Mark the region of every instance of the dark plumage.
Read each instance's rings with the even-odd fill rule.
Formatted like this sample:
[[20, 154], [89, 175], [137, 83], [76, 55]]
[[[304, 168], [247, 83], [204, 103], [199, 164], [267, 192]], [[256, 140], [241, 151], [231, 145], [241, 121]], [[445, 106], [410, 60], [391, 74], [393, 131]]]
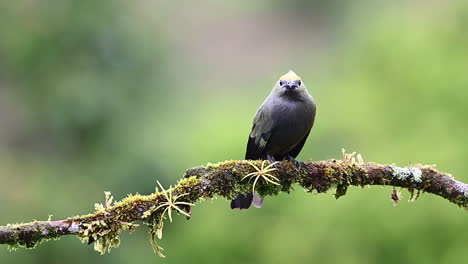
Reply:
[[[305, 86], [300, 78], [292, 70], [281, 77], [274, 87], [271, 93], [257, 111], [253, 122], [253, 126], [248, 141], [245, 159], [252, 160], [268, 160], [272, 161], [277, 160], [289, 159], [294, 161], [303, 147], [313, 125], [315, 119], [316, 107], [313, 97], [308, 93]], [[259, 208], [262, 204], [262, 200], [256, 193], [240, 194], [236, 199], [231, 201], [231, 208], [248, 209], [252, 203]]]

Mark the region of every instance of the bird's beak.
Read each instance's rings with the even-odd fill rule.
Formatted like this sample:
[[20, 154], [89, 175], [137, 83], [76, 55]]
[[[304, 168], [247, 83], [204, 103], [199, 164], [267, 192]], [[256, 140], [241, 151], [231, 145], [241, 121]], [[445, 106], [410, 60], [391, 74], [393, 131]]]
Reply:
[[288, 90], [293, 90], [299, 87], [298, 83], [296, 82], [298, 81], [291, 81], [289, 82], [285, 82], [282, 87]]

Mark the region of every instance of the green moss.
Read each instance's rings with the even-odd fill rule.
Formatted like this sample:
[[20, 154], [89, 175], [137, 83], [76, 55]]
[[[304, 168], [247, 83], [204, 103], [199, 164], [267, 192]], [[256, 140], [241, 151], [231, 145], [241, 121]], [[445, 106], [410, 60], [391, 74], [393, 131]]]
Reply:
[[208, 163], [206, 167], [212, 169], [216, 169], [220, 167], [220, 163], [212, 164], [214, 163]]
[[335, 173], [335, 169], [331, 168], [326, 168], [324, 169], [325, 175], [325, 177], [330, 178]]
[[349, 186], [348, 184], [341, 184], [339, 185], [338, 185], [336, 189], [336, 193], [334, 195], [336, 199], [340, 198], [340, 197], [345, 195]]

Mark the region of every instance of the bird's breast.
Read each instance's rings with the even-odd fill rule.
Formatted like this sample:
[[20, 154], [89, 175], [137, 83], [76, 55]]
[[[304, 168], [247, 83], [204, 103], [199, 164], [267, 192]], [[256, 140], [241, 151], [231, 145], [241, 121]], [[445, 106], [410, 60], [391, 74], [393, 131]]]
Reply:
[[296, 103], [286, 102], [282, 102], [276, 104], [273, 108], [272, 112], [272, 116], [274, 120], [276, 125], [282, 127], [289, 127], [298, 129], [302, 127], [305, 129], [310, 127], [312, 122], [313, 122], [315, 113], [312, 105], [300, 102]]
[[275, 102], [272, 112], [272, 117], [274, 121], [274, 126], [270, 145], [271, 147], [270, 152], [273, 154], [280, 154], [287, 153], [302, 141], [312, 127], [315, 116], [315, 111], [314, 106], [301, 102], [289, 102]]

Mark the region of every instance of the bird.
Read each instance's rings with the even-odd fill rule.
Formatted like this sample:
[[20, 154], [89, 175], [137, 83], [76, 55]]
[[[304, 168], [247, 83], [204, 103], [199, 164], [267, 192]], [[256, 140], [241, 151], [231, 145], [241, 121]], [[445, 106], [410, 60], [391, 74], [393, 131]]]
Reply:
[[[274, 86], [270, 94], [258, 109], [255, 115], [251, 132], [248, 139], [245, 157], [246, 160], [267, 160], [271, 163], [282, 160], [289, 160], [295, 163], [300, 170], [301, 163], [295, 159], [299, 154], [303, 147], [314, 124], [316, 113], [316, 105], [313, 97], [309, 93], [305, 85], [301, 79], [294, 71], [290, 70], [285, 74], [281, 76]], [[255, 192], [253, 193], [240, 193], [235, 200], [231, 200], [231, 209], [248, 209], [252, 203], [257, 209], [262, 207], [263, 199]]]

